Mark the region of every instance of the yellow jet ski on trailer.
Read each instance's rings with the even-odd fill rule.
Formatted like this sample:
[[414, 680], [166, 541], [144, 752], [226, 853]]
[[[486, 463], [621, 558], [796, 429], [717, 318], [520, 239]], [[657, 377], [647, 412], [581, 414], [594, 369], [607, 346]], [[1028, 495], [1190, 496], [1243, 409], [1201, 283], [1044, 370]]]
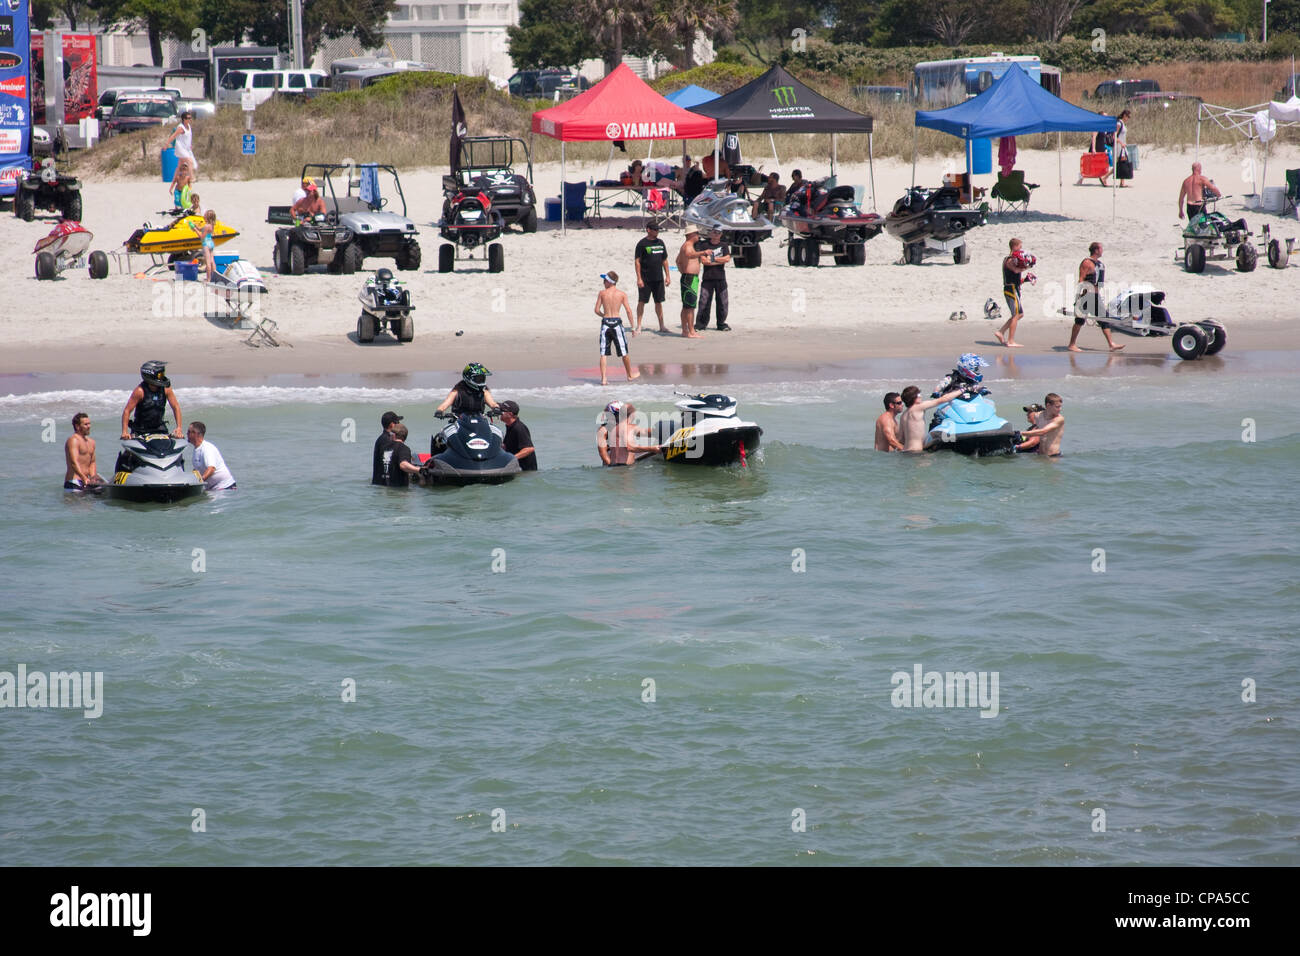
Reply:
[[[175, 219], [168, 227], [153, 227], [147, 224], [134, 232], [125, 244], [128, 253], [156, 256], [167, 255], [174, 259], [201, 252], [202, 242], [198, 229], [204, 225], [203, 216], [189, 215]], [[238, 231], [218, 220], [213, 231], [214, 246], [219, 246], [239, 235]]]

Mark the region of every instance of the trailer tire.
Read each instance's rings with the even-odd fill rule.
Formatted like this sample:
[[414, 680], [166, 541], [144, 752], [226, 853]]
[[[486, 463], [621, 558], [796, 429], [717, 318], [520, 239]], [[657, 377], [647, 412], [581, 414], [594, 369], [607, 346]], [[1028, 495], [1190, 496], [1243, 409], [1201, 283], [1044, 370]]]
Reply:
[[488, 247], [488, 254], [489, 272], [494, 273], [501, 273], [504, 269], [504, 247], [499, 243], [491, 243]]
[[1184, 257], [1184, 262], [1185, 270], [1192, 273], [1200, 273], [1204, 272], [1206, 261], [1206, 254], [1204, 246], [1193, 244], [1186, 247]]
[[453, 271], [454, 265], [454, 257], [455, 253], [454, 246], [444, 243], [439, 249], [438, 271], [441, 273], [448, 273]]
[[1236, 266], [1238, 271], [1243, 272], [1253, 272], [1257, 265], [1258, 257], [1258, 253], [1255, 247], [1248, 240], [1238, 245], [1236, 253]]
[[57, 261], [54, 255], [44, 251], [37, 254], [35, 265], [35, 272], [37, 280], [53, 280], [57, 275]]
[[357, 331], [358, 343], [369, 343], [374, 341], [376, 334], [376, 325], [375, 318], [367, 313], [363, 312], [358, 318]]
[[1289, 260], [1289, 254], [1284, 244], [1279, 239], [1271, 239], [1268, 244], [1267, 249], [1267, 256], [1269, 265], [1273, 268], [1278, 269], [1286, 268]]
[[91, 252], [88, 262], [88, 269], [90, 276], [94, 279], [103, 279], [107, 277], [109, 272], [109, 263], [107, 254], [101, 250], [96, 250]]
[[1195, 360], [1205, 353], [1208, 343], [1208, 336], [1198, 325], [1184, 325], [1175, 330], [1172, 342], [1173, 351], [1183, 360]]
[[1206, 323], [1200, 326], [1207, 336], [1207, 343], [1203, 353], [1206, 356], [1216, 355], [1226, 346], [1226, 331], [1222, 325]]

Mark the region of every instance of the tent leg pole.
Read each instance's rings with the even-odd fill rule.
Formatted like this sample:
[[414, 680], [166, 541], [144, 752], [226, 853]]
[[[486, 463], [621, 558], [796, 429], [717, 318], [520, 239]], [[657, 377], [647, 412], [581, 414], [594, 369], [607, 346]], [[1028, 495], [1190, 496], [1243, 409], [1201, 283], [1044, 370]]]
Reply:
[[834, 177], [837, 158], [837, 135], [833, 132], [831, 135], [831, 175]]
[[719, 153], [719, 136], [715, 134], [715, 138], [713, 154], [714, 162], [714, 178], [720, 178]]
[[917, 129], [914, 125], [914, 146], [911, 185], [915, 189], [916, 177], [917, 153]]
[[769, 133], [769, 138], [772, 149], [774, 165], [779, 166], [780, 164], [775, 145], [773, 133]]
[[1063, 178], [1062, 155], [1062, 142], [1060, 130], [1058, 130], [1058, 202], [1059, 210], [1063, 213]]
[[873, 134], [869, 132], [869, 175], [871, 195], [871, 208], [873, 212], [877, 210], [874, 184], [874, 167], [873, 144]]
[[567, 233], [567, 205], [565, 201], [565, 144], [561, 140], [561, 191], [560, 195], [561, 203], [561, 213], [562, 235]]
[[609, 156], [607, 163], [606, 173], [604, 178], [608, 180], [610, 177], [610, 171], [615, 148], [612, 142], [611, 143]]

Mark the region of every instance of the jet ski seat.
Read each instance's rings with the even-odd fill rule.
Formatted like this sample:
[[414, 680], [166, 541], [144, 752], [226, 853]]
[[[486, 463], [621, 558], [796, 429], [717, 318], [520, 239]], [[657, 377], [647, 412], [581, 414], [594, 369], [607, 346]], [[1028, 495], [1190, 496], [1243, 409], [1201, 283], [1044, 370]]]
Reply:
[[851, 185], [838, 185], [829, 189], [827, 193], [829, 200], [834, 201], [853, 201], [855, 197], [855, 187]]

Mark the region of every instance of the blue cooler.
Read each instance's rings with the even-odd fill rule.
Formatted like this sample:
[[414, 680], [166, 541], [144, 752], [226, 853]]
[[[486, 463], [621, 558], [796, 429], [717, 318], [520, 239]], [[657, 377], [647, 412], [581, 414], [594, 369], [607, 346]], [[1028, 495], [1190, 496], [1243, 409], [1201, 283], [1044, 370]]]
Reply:
[[548, 197], [544, 201], [545, 220], [549, 222], [561, 222], [561, 197]]
[[217, 273], [224, 273], [225, 269], [232, 263], [240, 259], [240, 255], [236, 254], [214, 255], [214, 266]]
[[969, 140], [971, 169], [972, 175], [991, 174], [993, 169], [992, 154], [992, 140], [985, 138]]
[[178, 164], [178, 159], [176, 155], [174, 147], [167, 147], [161, 151], [161, 163], [162, 181], [165, 183], [171, 183], [174, 178]]
[[181, 262], [177, 261], [173, 266], [176, 277], [181, 280], [186, 281], [196, 281], [198, 278], [199, 264], [191, 262]]

